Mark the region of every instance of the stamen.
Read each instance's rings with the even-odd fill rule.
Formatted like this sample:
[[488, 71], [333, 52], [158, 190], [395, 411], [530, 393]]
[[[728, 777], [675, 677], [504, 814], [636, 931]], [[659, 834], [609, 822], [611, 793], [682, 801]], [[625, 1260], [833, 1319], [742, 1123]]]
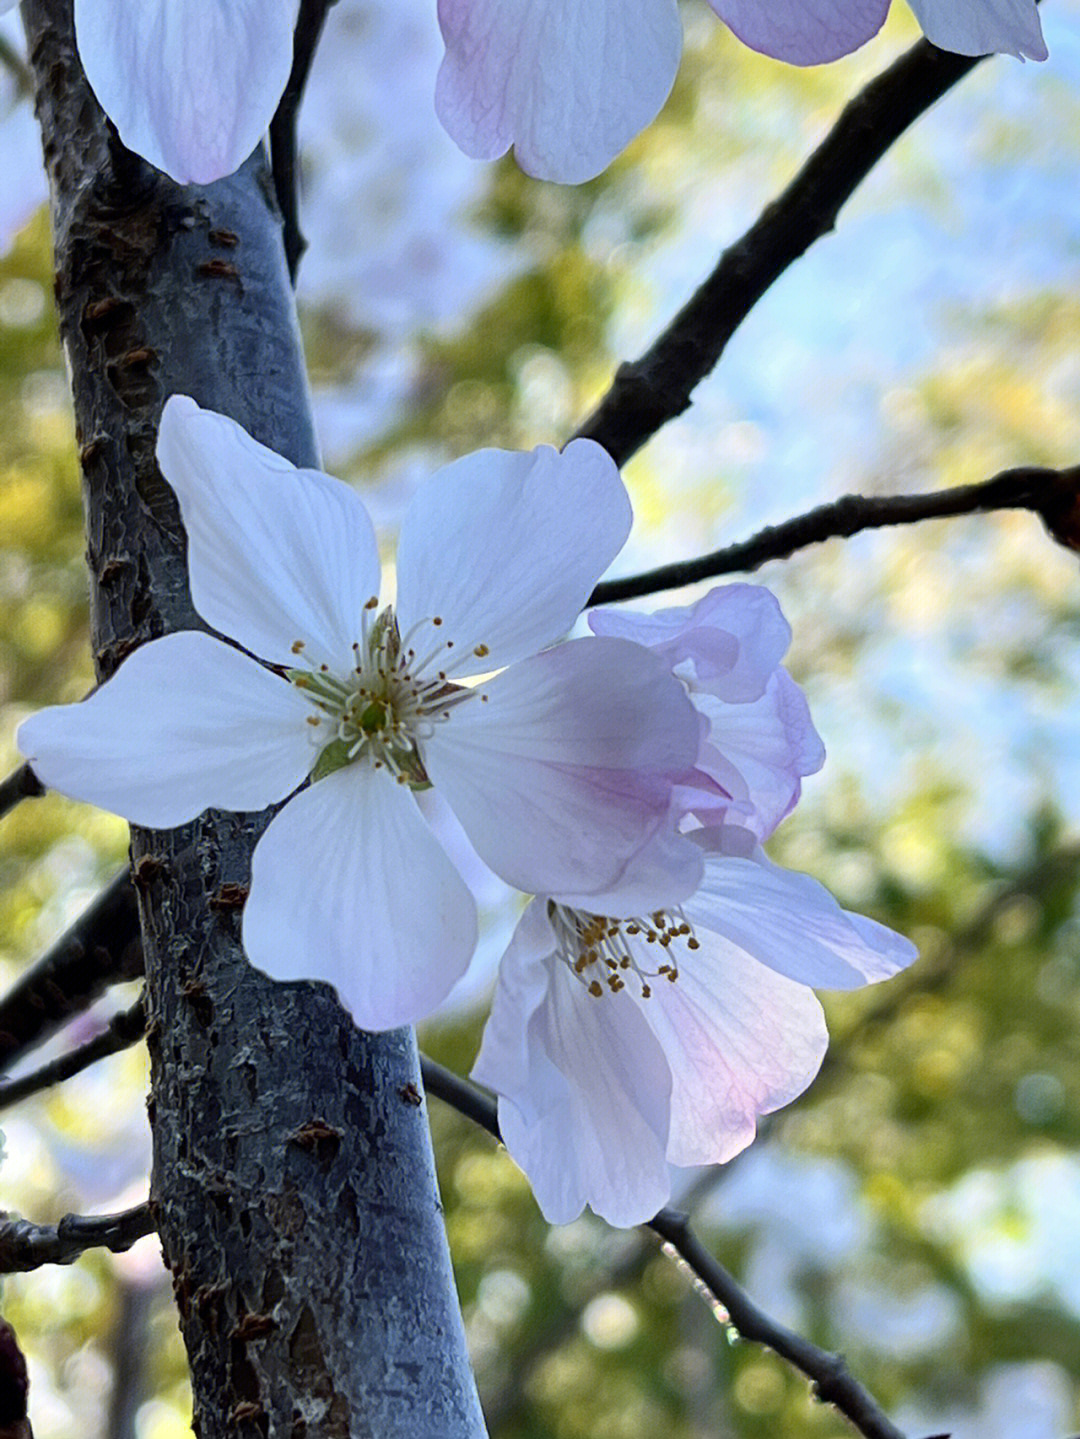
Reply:
[[[374, 596], [365, 603], [360, 619], [361, 639], [351, 645], [354, 664], [346, 676], [332, 674], [328, 665], [288, 670], [286, 676], [322, 714], [305, 717], [314, 728], [328, 719], [334, 739], [322, 749], [313, 773], [317, 779], [350, 762], [365, 761], [392, 774], [398, 782], [420, 788], [430, 785], [419, 745], [433, 736], [435, 724], [449, 718], [454, 708], [476, 695], [474, 690], [451, 683], [447, 676], [458, 666], [449, 665], [432, 676], [428, 667], [433, 659], [453, 648], [453, 640], [441, 640], [418, 662], [411, 641], [425, 626], [442, 627], [441, 615], [417, 622], [402, 641], [391, 606], [376, 615], [378, 601]], [[302, 640], [292, 646], [295, 655], [303, 652]]]
[[[618, 993], [626, 987], [626, 977], [632, 975], [639, 986], [641, 999], [650, 999], [654, 993], [648, 980], [662, 976], [672, 982], [678, 980], [678, 965], [672, 961], [672, 953], [682, 942], [688, 951], [698, 949], [700, 945], [681, 910], [656, 911], [646, 920], [638, 916], [622, 920], [592, 914], [548, 901], [548, 914], [556, 939], [556, 956], [583, 985], [590, 995], [601, 997], [607, 992]], [[655, 971], [645, 966], [643, 946], [656, 943], [664, 951], [665, 961]]]

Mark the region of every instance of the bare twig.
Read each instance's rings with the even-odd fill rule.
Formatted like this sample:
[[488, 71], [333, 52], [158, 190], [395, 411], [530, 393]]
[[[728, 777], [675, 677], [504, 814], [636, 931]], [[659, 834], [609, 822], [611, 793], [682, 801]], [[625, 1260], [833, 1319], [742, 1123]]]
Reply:
[[674, 1249], [698, 1279], [721, 1304], [741, 1338], [769, 1347], [812, 1381], [815, 1397], [836, 1407], [868, 1439], [905, 1439], [901, 1431], [894, 1426], [867, 1391], [850, 1375], [841, 1356], [824, 1351], [765, 1314], [718, 1261], [708, 1251], [693, 1232], [686, 1214], [665, 1208], [650, 1222], [649, 1227]]
[[141, 995], [134, 1005], [114, 1016], [102, 1033], [55, 1060], [24, 1076], [0, 1083], [0, 1111], [34, 1094], [67, 1080], [99, 1060], [128, 1048], [141, 1040], [145, 1031], [146, 1019], [143, 999]]
[[141, 976], [142, 961], [135, 893], [128, 870], [121, 871], [41, 959], [35, 962], [0, 1000], [0, 1067], [8, 1068], [21, 1056], [50, 1036], [60, 1025], [86, 1009], [112, 983]]
[[712, 370], [737, 327], [775, 280], [819, 238], [833, 229], [840, 210], [866, 176], [904, 131], [980, 61], [945, 53], [922, 40], [863, 89], [845, 108], [834, 126], [785, 191], [767, 207], [753, 226], [723, 254], [713, 272], [643, 357], [619, 367], [614, 382], [596, 410], [581, 426], [577, 435], [595, 439], [621, 465], [669, 421], [688, 409], [694, 388]]
[[45, 791], [45, 787], [37, 777], [27, 762], [0, 781], [0, 819], [25, 798], [41, 796]]
[[299, 224], [297, 129], [299, 109], [319, 38], [329, 9], [336, 0], [301, 0], [294, 38], [294, 54], [292, 70], [270, 127], [271, 164], [276, 198], [283, 222], [283, 238], [290, 277], [295, 285], [300, 260], [307, 246]]
[[[765, 1345], [781, 1356], [812, 1381], [815, 1397], [838, 1408], [867, 1439], [905, 1439], [868, 1393], [848, 1372], [842, 1358], [821, 1349], [766, 1316], [696, 1238], [686, 1214], [664, 1208], [647, 1226], [671, 1246], [726, 1311], [731, 1323], [742, 1338]], [[421, 1056], [421, 1070], [425, 1088], [496, 1138], [500, 1137], [496, 1103], [476, 1086], [426, 1056]]]
[[1080, 467], [1060, 471], [1036, 467], [1023, 467], [1004, 471], [986, 481], [923, 494], [876, 497], [849, 495], [774, 526], [764, 528], [749, 539], [685, 562], [673, 563], [639, 575], [602, 583], [592, 592], [589, 605], [612, 603], [735, 572], [753, 571], [770, 560], [788, 558], [798, 550], [831, 538], [847, 538], [866, 530], [933, 519], [1011, 509], [1027, 509], [1039, 515], [1054, 539], [1069, 548], [1080, 551]]
[[55, 1225], [36, 1225], [18, 1216], [7, 1215], [0, 1224], [0, 1273], [26, 1272], [49, 1264], [69, 1264], [90, 1248], [105, 1248], [115, 1253], [126, 1251], [138, 1240], [156, 1229], [149, 1204], [145, 1202], [133, 1208], [113, 1215], [93, 1216], [66, 1215]]

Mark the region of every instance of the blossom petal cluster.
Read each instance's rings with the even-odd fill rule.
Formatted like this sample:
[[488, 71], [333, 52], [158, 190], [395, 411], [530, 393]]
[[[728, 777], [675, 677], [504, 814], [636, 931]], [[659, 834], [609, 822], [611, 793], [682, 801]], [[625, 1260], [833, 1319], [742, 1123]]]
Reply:
[[157, 449], [161, 470], [177, 494], [187, 535], [191, 595], [200, 617], [228, 641], [198, 631], [175, 633], [142, 645], [87, 702], [42, 711], [22, 724], [17, 743], [46, 785], [150, 827], [176, 827], [211, 807], [253, 812], [288, 798], [255, 848], [242, 938], [250, 960], [276, 979], [328, 979], [363, 1028], [380, 1029], [418, 1020], [440, 1003], [472, 958], [477, 922], [473, 897], [419, 811], [414, 794], [433, 784], [449, 802], [478, 855], [519, 890], [609, 894], [638, 867], [658, 868], [681, 896], [692, 891], [702, 870], [696, 845], [669, 832], [674, 790], [692, 772], [700, 740], [699, 720], [683, 688], [660, 657], [627, 639], [595, 636], [561, 643], [594, 583], [624, 542], [632, 519], [625, 489], [609, 456], [589, 440], [523, 454], [488, 449], [456, 461], [422, 483], [401, 526], [395, 605], [379, 605], [379, 553], [370, 519], [355, 491], [318, 471], [296, 469], [226, 418], [176, 396], [165, 407]]
[[527, 1174], [546, 1218], [566, 1223], [587, 1205], [614, 1225], [630, 1225], [649, 1219], [670, 1197], [670, 1167], [725, 1162], [753, 1140], [758, 1118], [790, 1102], [811, 1083], [829, 1040], [815, 988], [850, 989], [890, 977], [916, 958], [915, 946], [882, 925], [843, 909], [815, 879], [773, 865], [760, 846], [798, 799], [802, 777], [820, 767], [824, 755], [802, 694], [780, 664], [790, 635], [774, 597], [758, 586], [734, 585], [715, 590], [693, 605], [647, 615], [594, 611], [589, 622], [597, 634], [635, 639], [658, 654], [687, 688], [704, 723], [695, 773], [682, 792], [681, 827], [703, 854], [703, 880], [693, 895], [680, 902], [659, 884], [646, 904], [599, 911], [579, 898], [548, 892], [529, 903], [500, 966], [497, 989], [473, 1075], [498, 1093], [501, 1132], [510, 1153]]
[[[439, 16], [447, 51], [437, 82], [436, 107], [445, 128], [468, 155], [491, 160], [513, 148], [519, 164], [530, 175], [564, 183], [582, 183], [601, 173], [633, 137], [653, 120], [670, 94], [680, 62], [682, 37], [676, 0], [439, 0]], [[708, 0], [717, 15], [748, 46], [774, 58], [803, 66], [835, 61], [874, 37], [886, 19], [891, 0]], [[1047, 57], [1035, 0], [910, 0], [927, 38], [944, 49], [972, 55], [1000, 52], [1041, 60]]]
[[[660, 111], [674, 83], [683, 44], [677, 0], [438, 0], [438, 18], [447, 51], [437, 79], [435, 105], [444, 127], [468, 156], [493, 160], [513, 147], [523, 170], [540, 178], [575, 184], [597, 176]], [[127, 146], [182, 183], [207, 183], [237, 169], [266, 132], [288, 79], [299, 0], [74, 0], [78, 48], [90, 85]], [[708, 0], [720, 19], [749, 47], [797, 66], [825, 63], [852, 52], [873, 37], [885, 21], [891, 0]], [[1035, 0], [909, 0], [927, 38], [944, 49], [972, 55], [1000, 52], [1036, 59], [1047, 57]]]

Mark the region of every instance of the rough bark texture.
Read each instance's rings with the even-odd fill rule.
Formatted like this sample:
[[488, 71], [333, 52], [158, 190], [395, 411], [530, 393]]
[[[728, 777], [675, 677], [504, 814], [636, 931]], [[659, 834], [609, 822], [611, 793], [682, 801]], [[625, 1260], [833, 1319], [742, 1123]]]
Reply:
[[[215, 1436], [404, 1436], [437, 1439], [483, 1434], [452, 1282], [411, 1033], [360, 1034], [324, 985], [274, 985], [246, 964], [238, 938], [251, 850], [267, 817], [212, 813], [169, 833], [133, 832], [132, 851], [143, 929], [152, 1061], [153, 1202], [192, 1369], [197, 1434]], [[235, 177], [204, 189], [181, 190], [121, 149], [94, 101], [75, 58], [69, 0], [25, 0], [24, 11], [53, 198], [57, 301], [73, 387], [86, 501], [93, 640], [99, 677], [106, 678], [133, 647], [167, 631], [198, 625], [187, 591], [182, 536], [174, 501], [154, 462], [156, 430], [164, 398], [180, 391], [241, 421], [258, 439], [305, 465], [316, 459], [300, 346], [268, 176], [258, 155]]]

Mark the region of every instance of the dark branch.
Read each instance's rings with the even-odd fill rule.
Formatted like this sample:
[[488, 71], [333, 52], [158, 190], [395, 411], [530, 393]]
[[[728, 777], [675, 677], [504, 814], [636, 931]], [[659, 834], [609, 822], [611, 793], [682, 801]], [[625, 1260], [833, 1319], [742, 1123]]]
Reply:
[[299, 220], [297, 122], [304, 91], [319, 39], [330, 6], [336, 0], [301, 0], [294, 38], [294, 54], [292, 70], [270, 127], [271, 166], [276, 198], [283, 222], [283, 237], [290, 280], [295, 284], [300, 260], [307, 246]]
[[485, 1129], [492, 1137], [501, 1142], [496, 1102], [490, 1098], [477, 1086], [422, 1053], [420, 1059], [421, 1073], [425, 1089], [456, 1110], [472, 1122]]
[[9, 1068], [18, 1058], [49, 1037], [66, 1021], [85, 1010], [111, 984], [142, 975], [142, 956], [135, 893], [128, 870], [119, 873], [47, 953], [32, 965], [0, 1001], [0, 1068]]
[[787, 189], [766, 208], [754, 225], [723, 254], [715, 269], [650, 349], [638, 360], [620, 365], [611, 389], [577, 433], [599, 442], [621, 466], [666, 423], [688, 409], [694, 388], [714, 367], [735, 330], [777, 278], [818, 239], [834, 227], [839, 211], [861, 182], [904, 131], [980, 61], [941, 52], [924, 40], [919, 42], [853, 99]]
[[689, 561], [670, 564], [646, 573], [599, 584], [590, 596], [589, 605], [613, 603], [736, 572], [753, 571], [770, 560], [787, 558], [802, 548], [836, 537], [847, 538], [865, 530], [918, 522], [923, 520], [1012, 509], [1027, 509], [1039, 515], [1053, 537], [1068, 548], [1080, 551], [1080, 467], [1062, 471], [1031, 467], [1007, 470], [983, 482], [923, 494], [880, 497], [849, 495], [777, 525], [767, 527], [749, 539]]
[[92, 1216], [66, 1215], [55, 1225], [36, 1225], [17, 1216], [6, 1216], [0, 1226], [0, 1273], [26, 1272], [49, 1264], [69, 1264], [89, 1248], [105, 1248], [115, 1253], [126, 1251], [139, 1239], [154, 1231], [155, 1227], [148, 1202], [114, 1215]]
[[41, 796], [45, 791], [45, 787], [36, 776], [28, 763], [24, 763], [0, 782], [0, 819], [25, 798]]
[[698, 1279], [721, 1304], [741, 1338], [767, 1346], [812, 1380], [815, 1397], [836, 1407], [868, 1439], [905, 1439], [901, 1431], [893, 1425], [867, 1391], [850, 1375], [841, 1356], [824, 1351], [766, 1315], [694, 1235], [686, 1215], [666, 1208], [651, 1221], [649, 1227], [677, 1252]]
[[[864, 1388], [848, 1373], [842, 1357], [822, 1350], [766, 1316], [694, 1235], [687, 1215], [665, 1208], [647, 1225], [671, 1246], [723, 1307], [741, 1338], [768, 1346], [812, 1381], [815, 1397], [838, 1408], [867, 1439], [905, 1439]], [[427, 1090], [500, 1140], [496, 1103], [476, 1086], [426, 1056], [421, 1056], [421, 1073]]]
[[141, 996], [130, 1008], [115, 1015], [102, 1033], [55, 1060], [26, 1075], [0, 1084], [0, 1111], [32, 1095], [66, 1080], [101, 1059], [130, 1047], [141, 1039], [145, 1032], [146, 1018], [143, 1000]]

